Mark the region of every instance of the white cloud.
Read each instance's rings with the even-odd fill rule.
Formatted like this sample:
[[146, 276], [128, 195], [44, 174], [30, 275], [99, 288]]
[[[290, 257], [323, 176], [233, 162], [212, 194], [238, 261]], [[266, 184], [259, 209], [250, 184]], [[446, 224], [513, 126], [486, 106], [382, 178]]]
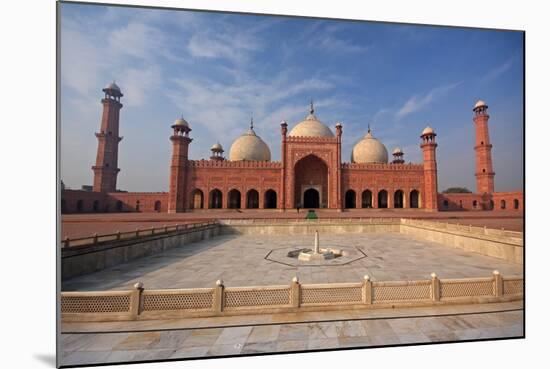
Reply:
[[510, 69], [513, 64], [515, 60], [515, 57], [511, 57], [505, 62], [489, 71], [482, 79], [483, 82], [489, 82], [496, 79]]
[[216, 58], [227, 59], [234, 62], [242, 62], [247, 59], [248, 53], [262, 49], [261, 43], [253, 36], [238, 34], [231, 34], [230, 36], [226, 34], [210, 35], [198, 33], [190, 37], [187, 47], [192, 57], [207, 58]]
[[325, 51], [325, 52], [334, 54], [343, 53], [359, 53], [367, 51], [369, 47], [361, 44], [355, 43], [352, 40], [339, 37], [338, 33], [346, 33], [344, 28], [340, 25], [331, 23], [317, 22], [303, 32], [302, 36], [308, 40], [308, 46], [314, 48]]
[[84, 33], [76, 29], [67, 27], [62, 29], [61, 34], [61, 78], [62, 84], [71, 88], [81, 95], [89, 95], [97, 85], [97, 78], [101, 71], [107, 66], [106, 61], [102, 59], [100, 51], [91, 39]]
[[368, 47], [352, 43], [351, 41], [338, 38], [331, 36], [326, 36], [319, 39], [319, 47], [324, 49], [328, 52], [333, 53], [353, 53], [364, 52], [368, 50]]
[[119, 84], [125, 95], [125, 105], [130, 106], [140, 106], [146, 102], [147, 96], [150, 96], [151, 91], [155, 91], [161, 86], [162, 80], [160, 69], [156, 66], [152, 65], [144, 68], [129, 68], [123, 71], [119, 79], [124, 82]]
[[156, 50], [162, 50], [166, 48], [163, 35], [159, 30], [146, 24], [137, 22], [131, 22], [124, 26], [113, 30], [108, 38], [110, 50], [112, 54], [118, 57], [127, 56], [148, 60], [153, 58], [156, 54]]
[[463, 82], [458, 82], [449, 84], [437, 87], [431, 90], [425, 95], [415, 95], [405, 102], [405, 103], [395, 114], [398, 119], [405, 117], [405, 116], [420, 110], [427, 106], [438, 98], [446, 94], [461, 84]]
[[[259, 127], [267, 116], [274, 117], [276, 122], [287, 118], [282, 115], [278, 117], [274, 116], [278, 105], [283, 104], [288, 98], [307, 91], [317, 94], [332, 87], [331, 83], [313, 78], [293, 82], [289, 76], [282, 75], [267, 83], [254, 79], [244, 81], [221, 83], [217, 81], [206, 79], [199, 80], [191, 76], [183, 76], [175, 80], [179, 89], [171, 91], [169, 95], [173, 102], [189, 115], [205, 126], [213, 133], [219, 134], [220, 121], [224, 121], [224, 129], [242, 128], [252, 112]], [[300, 110], [305, 113], [307, 109], [307, 102], [304, 103]]]

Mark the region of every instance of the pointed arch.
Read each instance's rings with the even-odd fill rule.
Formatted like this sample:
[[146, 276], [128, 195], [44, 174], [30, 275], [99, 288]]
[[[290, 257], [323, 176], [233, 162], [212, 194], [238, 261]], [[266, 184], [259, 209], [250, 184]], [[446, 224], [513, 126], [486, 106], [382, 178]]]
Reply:
[[420, 206], [420, 194], [418, 190], [415, 189], [411, 191], [409, 195], [409, 203], [410, 208], [419, 208]]
[[394, 192], [394, 208], [403, 208], [404, 206], [404, 194], [402, 190], [398, 190]]
[[202, 190], [198, 189], [194, 189], [191, 193], [190, 200], [190, 208], [193, 209], [203, 209], [204, 207], [204, 194]]
[[228, 208], [233, 209], [240, 209], [241, 207], [241, 195], [240, 191], [236, 189], [233, 189], [228, 192]]
[[388, 206], [388, 192], [385, 190], [380, 190], [378, 193], [378, 208], [387, 208]]
[[265, 192], [264, 197], [264, 208], [269, 209], [273, 209], [277, 208], [277, 192], [272, 189], [270, 189]]
[[259, 208], [259, 195], [258, 191], [254, 189], [251, 189], [247, 192], [246, 197], [246, 208], [251, 209], [255, 209]]
[[211, 189], [209, 196], [209, 208], [212, 209], [220, 209], [222, 208], [223, 200], [223, 196], [222, 191], [216, 188], [212, 190]]
[[350, 189], [346, 191], [345, 196], [345, 201], [344, 207], [347, 208], [356, 208], [356, 193], [354, 190]]
[[373, 198], [372, 191], [371, 191], [367, 189], [362, 192], [361, 203], [362, 201], [361, 207], [364, 208], [372, 208], [373, 206]]

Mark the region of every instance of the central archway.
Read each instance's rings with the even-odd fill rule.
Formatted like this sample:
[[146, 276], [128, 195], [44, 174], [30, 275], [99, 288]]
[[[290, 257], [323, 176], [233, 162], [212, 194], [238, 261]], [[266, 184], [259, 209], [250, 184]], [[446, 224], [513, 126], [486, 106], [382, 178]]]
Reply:
[[320, 198], [319, 193], [316, 189], [312, 188], [310, 188], [304, 192], [304, 208], [319, 208], [320, 202]]
[[[328, 205], [328, 166], [322, 159], [312, 154], [310, 154], [301, 159], [295, 164], [294, 171], [295, 185], [294, 189], [295, 207], [312, 208], [326, 208]], [[316, 195], [313, 193], [317, 193], [318, 200], [314, 200]], [[307, 196], [308, 203], [306, 205], [306, 192]]]

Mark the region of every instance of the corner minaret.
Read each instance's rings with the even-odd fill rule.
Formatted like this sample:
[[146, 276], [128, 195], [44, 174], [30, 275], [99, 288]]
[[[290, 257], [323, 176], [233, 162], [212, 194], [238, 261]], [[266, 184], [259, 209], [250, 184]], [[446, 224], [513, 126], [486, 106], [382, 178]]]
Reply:
[[342, 187], [341, 180], [342, 176], [341, 163], [341, 148], [342, 140], [343, 126], [341, 122], [337, 122], [335, 126], [337, 142], [337, 148], [335, 168], [336, 168], [336, 182], [337, 180], [336, 189], [336, 198], [339, 199], [338, 204], [338, 211], [342, 211], [345, 206], [345, 200], [342, 194]]
[[101, 122], [100, 132], [95, 134], [98, 140], [98, 147], [96, 160], [96, 164], [92, 168], [94, 175], [93, 191], [98, 192], [112, 192], [116, 191], [116, 187], [117, 175], [120, 170], [118, 167], [118, 144], [122, 139], [119, 135], [119, 112], [123, 105], [120, 103], [120, 99], [123, 95], [120, 89], [114, 81], [101, 90], [106, 94], [101, 101], [103, 105], [103, 110]]
[[476, 172], [475, 172], [477, 188], [477, 193], [481, 194], [494, 192], [494, 178], [495, 174], [493, 170], [491, 150], [492, 150], [492, 145], [490, 142], [488, 124], [489, 116], [487, 112], [488, 106], [484, 101], [480, 100], [475, 104], [473, 109], [474, 115], [473, 121], [475, 126], [475, 144], [474, 148], [476, 156]]
[[431, 211], [438, 211], [437, 192], [438, 187], [437, 182], [437, 173], [436, 150], [437, 144], [435, 141], [436, 134], [431, 127], [427, 126], [423, 131], [421, 135], [421, 147], [423, 152], [424, 170], [424, 198], [422, 202], [425, 209]]
[[186, 207], [187, 167], [188, 165], [188, 151], [189, 145], [192, 140], [189, 136], [190, 128], [188, 123], [182, 117], [176, 120], [172, 126], [173, 134], [170, 138], [172, 142], [173, 147], [170, 171], [170, 178], [168, 208], [169, 213], [183, 212]]

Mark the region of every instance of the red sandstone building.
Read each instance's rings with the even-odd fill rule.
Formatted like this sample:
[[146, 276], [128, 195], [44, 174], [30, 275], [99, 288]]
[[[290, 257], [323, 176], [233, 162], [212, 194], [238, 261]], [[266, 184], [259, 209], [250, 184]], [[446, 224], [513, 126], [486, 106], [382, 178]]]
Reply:
[[118, 171], [119, 120], [122, 92], [114, 82], [104, 88], [103, 109], [100, 130], [96, 135], [98, 142], [96, 163], [92, 168], [94, 174], [93, 191], [62, 190], [62, 213], [95, 212], [183, 212], [204, 209], [272, 209], [287, 210], [299, 208], [326, 208], [338, 211], [356, 208], [418, 208], [427, 211], [450, 210], [523, 210], [523, 192], [495, 192], [488, 122], [487, 104], [478, 100], [474, 110], [477, 193], [437, 194], [436, 132], [427, 126], [420, 135], [423, 163], [406, 164], [399, 148], [393, 149], [393, 160], [388, 163], [388, 152], [385, 146], [371, 134], [371, 130], [354, 146], [350, 162], [341, 161], [343, 125], [337, 122], [333, 131], [316, 117], [312, 103], [308, 116], [289, 131], [286, 121], [281, 123], [281, 162], [272, 161], [269, 146], [255, 133], [252, 121], [249, 130], [233, 142], [228, 159], [224, 158], [222, 146], [218, 143], [212, 146], [212, 156], [207, 160], [193, 160], [188, 157], [189, 147], [192, 142], [190, 125], [182, 118], [176, 120], [172, 126], [172, 151], [169, 192], [151, 193], [124, 192], [115, 190]]

